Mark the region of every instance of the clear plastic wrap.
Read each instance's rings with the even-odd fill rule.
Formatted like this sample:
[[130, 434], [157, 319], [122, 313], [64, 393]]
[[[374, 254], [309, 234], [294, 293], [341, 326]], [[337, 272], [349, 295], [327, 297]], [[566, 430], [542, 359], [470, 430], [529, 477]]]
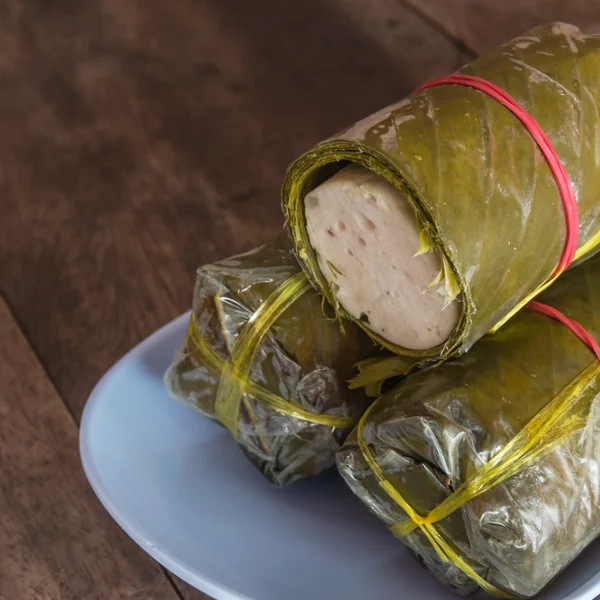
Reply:
[[[323, 315], [323, 300], [307, 283], [292, 252], [290, 240], [283, 234], [277, 239], [246, 254], [203, 267], [198, 270], [193, 303], [193, 311], [188, 333], [165, 376], [166, 387], [173, 396], [198, 408], [204, 415], [222, 422], [230, 431], [244, 452], [269, 480], [278, 485], [321, 472], [334, 465], [335, 455], [345, 436], [367, 407], [368, 400], [362, 391], [348, 389], [347, 381], [352, 376], [356, 360], [377, 352], [374, 345], [360, 329], [352, 324], [341, 332], [338, 324]], [[251, 351], [245, 355], [245, 369], [232, 370], [233, 357], [241, 346]], [[281, 304], [282, 290], [289, 302]], [[268, 312], [276, 303], [278, 312]]]
[[[338, 468], [349, 485], [375, 515], [384, 521], [418, 556], [440, 581], [464, 595], [481, 587], [508, 597], [530, 597], [536, 594], [600, 534], [600, 363], [592, 351], [568, 327], [545, 315], [524, 309], [496, 334], [485, 336], [466, 354], [428, 371], [412, 374], [373, 404], [337, 456]], [[595, 257], [565, 274], [539, 299], [582, 325], [596, 340], [600, 335], [600, 257]]]

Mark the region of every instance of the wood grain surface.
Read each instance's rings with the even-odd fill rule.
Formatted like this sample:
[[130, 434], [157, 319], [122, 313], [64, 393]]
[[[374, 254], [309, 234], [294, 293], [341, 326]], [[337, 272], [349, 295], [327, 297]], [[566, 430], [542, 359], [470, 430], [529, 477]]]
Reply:
[[0, 233], [1, 289], [62, 396], [78, 419], [93, 382], [130, 347], [189, 306], [195, 267], [256, 245], [275, 235], [282, 226], [278, 189], [287, 165], [295, 156], [340, 127], [404, 95], [426, 78], [455, 69], [464, 59], [451, 43], [394, 0], [371, 0], [367, 12], [362, 0], [301, 0], [291, 3], [274, 0], [135, 0], [53, 1], [5, 3], [0, 23], [0, 75], [4, 83], [0, 103], [0, 196], [3, 206]]
[[516, 36], [537, 25], [554, 21], [560, 21], [579, 26], [584, 31], [590, 33], [600, 33], [600, 2], [596, 0], [403, 0], [419, 14], [473, 52], [478, 54], [496, 46], [511, 38]]
[[[59, 393], [77, 421], [89, 391], [104, 371], [130, 347], [188, 307], [196, 266], [257, 245], [277, 233], [282, 225], [278, 189], [287, 164], [300, 152], [340, 127], [402, 96], [428, 77], [455, 69], [465, 59], [450, 41], [394, 0], [372, 0], [367, 11], [360, 0], [243, 1], [163, 0], [0, 1], [0, 75], [4, 84], [0, 98], [0, 287]], [[173, 593], [158, 567], [110, 523], [86, 487], [76, 461], [76, 429], [63, 410], [52, 416], [66, 431], [38, 432], [30, 421], [38, 418], [11, 402], [11, 437], [1, 441], [24, 456], [0, 482], [1, 493], [10, 494], [16, 477], [23, 480], [14, 489], [26, 506], [17, 503], [8, 515], [22, 528], [19, 553], [0, 542], [14, 580], [3, 593], [8, 600], [39, 598], [172, 598]], [[48, 411], [59, 400], [46, 389], [37, 390], [29, 410]], [[34, 436], [45, 434], [54, 445], [45, 458], [26, 452]], [[188, 600], [197, 600], [204, 595], [179, 582], [180, 595]], [[34, 513], [54, 492], [58, 490], [47, 510]], [[63, 504], [68, 512], [61, 521], [53, 518]], [[13, 370], [26, 376], [28, 364], [17, 364]], [[67, 495], [78, 496], [76, 507], [68, 503]], [[89, 560], [96, 555], [104, 561], [95, 567]], [[37, 488], [28, 476], [45, 480]]]
[[178, 596], [159, 566], [147, 558], [144, 552], [129, 540], [103, 509], [88, 486], [79, 462], [77, 447], [78, 428], [4, 303], [0, 298], [0, 599], [5, 600], [114, 600], [176, 600]]
[[557, 18], [599, 29], [599, 9], [596, 0], [505, 0], [195, 0], [0, 0], [0, 288], [15, 316], [0, 303], [0, 595], [1, 600], [116, 598], [201, 600], [205, 595], [168, 576], [112, 523], [87, 486], [77, 458], [77, 425], [88, 393], [102, 373], [129, 348], [189, 307], [195, 267], [250, 248], [277, 234], [282, 225], [278, 191], [287, 165], [296, 155], [343, 126], [405, 95], [425, 79], [452, 71], [476, 53], [537, 23]]

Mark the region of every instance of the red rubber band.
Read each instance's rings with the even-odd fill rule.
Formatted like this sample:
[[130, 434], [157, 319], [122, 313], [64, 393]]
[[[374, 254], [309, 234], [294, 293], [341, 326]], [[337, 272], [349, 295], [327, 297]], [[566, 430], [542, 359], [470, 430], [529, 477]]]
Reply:
[[[556, 181], [564, 209], [567, 230], [565, 244], [560, 260], [550, 279], [554, 278], [566, 269], [572, 262], [577, 248], [578, 242], [579, 219], [577, 202], [570, 179], [553, 145], [541, 127], [529, 113], [524, 109], [502, 88], [491, 82], [479, 77], [460, 74], [454, 74], [426, 82], [414, 91], [417, 92], [440, 85], [459, 85], [473, 88], [488, 95], [502, 104], [512, 112], [523, 124], [542, 152]], [[593, 336], [576, 321], [567, 317], [555, 308], [536, 301], [529, 301], [525, 308], [547, 316], [556, 320], [565, 326], [591, 349], [600, 361], [600, 346]]]
[[545, 304], [535, 301], [530, 301], [526, 306], [527, 309], [543, 314], [556, 320], [568, 327], [577, 337], [592, 349], [599, 361], [600, 359], [600, 346], [591, 334], [583, 328], [583, 326], [576, 321], [567, 317], [562, 313], [556, 309]]
[[479, 77], [459, 74], [455, 74], [431, 80], [418, 87], [415, 92], [441, 85], [457, 85], [471, 87], [484, 93], [498, 101], [511, 111], [523, 124], [542, 152], [556, 181], [564, 209], [566, 225], [566, 236], [565, 245], [559, 261], [550, 279], [554, 278], [566, 269], [573, 260], [578, 244], [579, 219], [577, 202], [570, 179], [553, 145], [541, 127], [529, 113], [524, 109], [505, 91], [495, 84]]

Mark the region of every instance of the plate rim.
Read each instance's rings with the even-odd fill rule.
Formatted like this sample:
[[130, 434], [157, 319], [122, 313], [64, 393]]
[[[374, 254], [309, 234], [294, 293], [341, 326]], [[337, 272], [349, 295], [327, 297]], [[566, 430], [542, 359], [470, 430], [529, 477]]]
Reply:
[[164, 325], [137, 344], [118, 360], [105, 372], [92, 389], [85, 404], [80, 423], [79, 436], [79, 451], [81, 464], [89, 484], [100, 502], [112, 518], [131, 539], [164, 568], [202, 592], [211, 596], [217, 600], [258, 600], [234, 590], [209, 577], [202, 575], [155, 541], [142, 526], [133, 519], [106, 487], [94, 464], [93, 454], [88, 443], [94, 412], [102, 397], [102, 393], [122, 365], [129, 360], [143, 353], [148, 347], [156, 344], [182, 322], [189, 320], [190, 310]]
[[[130, 359], [144, 353], [147, 348], [158, 343], [180, 324], [189, 320], [191, 309], [165, 324], [138, 343], [119, 359], [102, 375], [89, 394], [82, 413], [79, 431], [79, 452], [82, 468], [89, 484], [99, 501], [112, 518], [127, 535], [152, 558], [164, 568], [200, 591], [211, 596], [217, 600], [260, 600], [234, 590], [210, 577], [203, 575], [153, 540], [151, 535], [124, 510], [120, 509], [122, 505], [112, 495], [103, 482], [95, 466], [91, 450], [88, 444], [90, 430], [94, 412], [104, 390], [121, 366]], [[560, 600], [600, 600], [600, 566], [598, 572]], [[595, 541], [600, 544], [600, 539]]]

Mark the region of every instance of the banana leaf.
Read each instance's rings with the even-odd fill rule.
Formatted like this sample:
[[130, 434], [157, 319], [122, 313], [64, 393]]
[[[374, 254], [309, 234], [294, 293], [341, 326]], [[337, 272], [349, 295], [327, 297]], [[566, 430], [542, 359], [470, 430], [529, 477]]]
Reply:
[[[376, 516], [383, 520], [441, 582], [463, 595], [475, 591], [479, 585], [452, 560], [443, 561], [422, 527], [415, 527], [407, 511], [414, 510], [421, 516], [429, 515], [442, 539], [482, 580], [515, 597], [531, 597], [541, 590], [600, 534], [600, 364], [591, 349], [563, 324], [547, 316], [524, 309], [497, 333], [484, 336], [468, 353], [429, 370], [412, 374], [374, 403], [337, 455], [337, 465], [346, 482]], [[540, 300], [580, 323], [597, 340], [600, 336], [600, 255], [569, 271], [540, 296]], [[408, 504], [403, 509], [396, 493]]]
[[[304, 203], [305, 195], [350, 163], [356, 163], [386, 178], [405, 196], [414, 211], [424, 250], [433, 249], [441, 256], [447, 288], [459, 295], [462, 313], [458, 325], [445, 343], [429, 350], [407, 350], [370, 330], [367, 323], [356, 321], [378, 343], [419, 363], [465, 351], [550, 278], [564, 249], [566, 232], [565, 214], [555, 180], [538, 146], [521, 122], [502, 104], [481, 92], [457, 85], [442, 85], [420, 91], [360, 121], [302, 155], [290, 167], [281, 192], [286, 221], [303, 269], [313, 284], [333, 305], [336, 299], [320, 267], [307, 233]], [[584, 35], [574, 26], [556, 23], [537, 27], [462, 68], [459, 72], [489, 80], [504, 89], [537, 120], [554, 146], [572, 182], [578, 203], [580, 220], [577, 260], [590, 256], [598, 240], [600, 213], [598, 194], [600, 187], [600, 35]], [[355, 320], [340, 306], [340, 316]]]
[[[299, 478], [314, 475], [334, 465], [335, 455], [345, 436], [363, 413], [368, 401], [364, 392], [347, 390], [347, 381], [352, 375], [355, 361], [375, 352], [374, 344], [359, 328], [352, 325], [341, 332], [337, 323], [324, 316], [322, 298], [311, 288], [296, 300], [274, 323], [260, 342], [251, 365], [250, 382], [240, 400], [232, 433], [243, 451], [268, 479], [279, 486]], [[242, 332], [255, 312], [279, 286], [301, 272], [287, 235], [283, 235], [273, 241], [246, 254], [205, 266], [198, 270], [193, 302], [193, 313], [188, 333], [165, 376], [166, 387], [173, 396], [195, 407], [206, 416], [218, 420], [217, 396], [220, 384], [225, 377], [223, 371]], [[268, 404], [275, 396], [275, 405]]]

